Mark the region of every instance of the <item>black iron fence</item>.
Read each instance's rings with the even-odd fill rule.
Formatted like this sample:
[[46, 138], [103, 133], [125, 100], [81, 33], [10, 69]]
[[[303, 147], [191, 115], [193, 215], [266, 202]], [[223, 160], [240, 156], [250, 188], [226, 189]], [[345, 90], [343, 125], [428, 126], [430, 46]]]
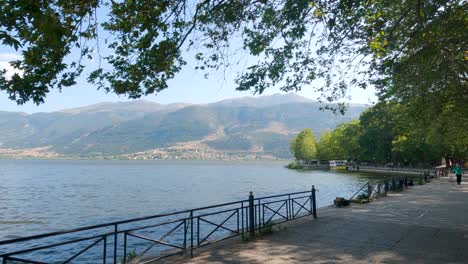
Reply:
[[0, 258], [3, 264], [20, 263], [31, 263], [36, 264], [53, 263], [147, 263], [176, 254], [187, 253], [193, 254], [193, 250], [223, 240], [237, 236], [244, 238], [253, 236], [274, 225], [309, 215], [317, 217], [315, 189], [313, 185], [311, 190], [256, 198], [251, 192], [248, 199], [244, 200], [170, 213], [137, 218], [69, 230], [12, 239], [0, 241]]
[[369, 182], [365, 183], [360, 189], [351, 196], [348, 200], [351, 201], [359, 194], [363, 194], [366, 198], [369, 201], [374, 198], [387, 195], [388, 192], [393, 192], [402, 191], [407, 188], [416, 184], [420, 184], [427, 183], [434, 179], [438, 177], [437, 172], [431, 175], [429, 171], [426, 171], [417, 176], [400, 176], [373, 183]]

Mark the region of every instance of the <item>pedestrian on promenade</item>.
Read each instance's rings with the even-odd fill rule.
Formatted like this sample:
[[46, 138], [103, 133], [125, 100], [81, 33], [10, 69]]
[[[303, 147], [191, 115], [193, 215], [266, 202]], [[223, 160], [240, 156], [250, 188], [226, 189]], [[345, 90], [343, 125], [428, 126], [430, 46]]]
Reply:
[[463, 168], [461, 167], [459, 163], [458, 162], [453, 170], [454, 174], [455, 173], [457, 180], [457, 184], [459, 185], [461, 184], [461, 180], [463, 172]]

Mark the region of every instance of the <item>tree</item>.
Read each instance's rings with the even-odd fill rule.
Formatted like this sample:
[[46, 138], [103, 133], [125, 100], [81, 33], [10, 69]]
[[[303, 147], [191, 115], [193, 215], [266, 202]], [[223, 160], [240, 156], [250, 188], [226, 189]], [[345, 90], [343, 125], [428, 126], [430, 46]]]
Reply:
[[326, 160], [343, 159], [344, 157], [344, 152], [338, 142], [338, 137], [336, 132], [335, 130], [333, 131], [326, 131], [321, 135], [320, 140], [317, 147], [317, 153], [318, 157], [322, 160]]
[[437, 158], [444, 157], [448, 158], [450, 157], [459, 160], [468, 160], [468, 107], [458, 107], [454, 104], [445, 106], [441, 111], [435, 121], [426, 128], [426, 136], [428, 141], [433, 147], [434, 159]]
[[320, 139], [317, 145], [317, 155], [320, 160], [330, 160], [334, 159], [334, 155], [336, 152], [333, 148], [337, 145], [332, 143], [332, 132], [330, 131], [326, 131], [321, 134]]
[[359, 119], [362, 129], [362, 133], [359, 139], [359, 143], [362, 149], [362, 157], [364, 160], [368, 160], [386, 163], [392, 160], [392, 142], [395, 136], [393, 131], [394, 125], [393, 114], [389, 111], [392, 105], [387, 103], [380, 103], [362, 113]]
[[291, 154], [297, 159], [295, 160], [299, 160], [300, 159], [300, 155], [299, 152], [296, 151], [297, 145], [297, 136], [295, 137], [293, 137], [290, 141], [289, 149]]
[[317, 147], [319, 159], [340, 159], [372, 161], [382, 164], [391, 163], [405, 165], [420, 165], [427, 166], [431, 164], [438, 164], [441, 158], [453, 158], [457, 160], [466, 160], [468, 156], [468, 136], [466, 132], [468, 128], [466, 122], [458, 123], [458, 121], [467, 119], [467, 108], [458, 109], [453, 105], [448, 105], [439, 113], [432, 114], [432, 119], [428, 119], [425, 113], [419, 115], [411, 106], [393, 101], [388, 102], [381, 102], [362, 113], [359, 119], [346, 123], [341, 124], [332, 131], [323, 132]]
[[361, 129], [358, 119], [350, 122], [341, 124], [335, 129], [332, 131], [327, 131], [322, 134], [319, 142], [317, 147], [318, 157], [323, 160], [340, 160], [344, 159], [351, 160], [359, 159], [361, 150], [359, 143], [359, 139], [361, 131]]
[[344, 159], [351, 160], [357, 160], [361, 158], [361, 154], [362, 150], [360, 145], [359, 140], [362, 135], [362, 128], [360, 124], [359, 120], [354, 120], [343, 124], [338, 127], [337, 130], [340, 131], [340, 136], [338, 141], [343, 150], [344, 154]]
[[291, 140], [290, 145], [290, 149], [296, 160], [310, 161], [317, 158], [317, 142], [315, 136], [310, 128], [306, 128], [301, 131], [296, 137]]
[[[236, 80], [238, 90], [251, 90], [257, 94], [274, 85], [285, 91], [297, 91], [319, 79], [325, 85], [316, 85], [316, 90], [322, 93], [320, 99], [331, 102], [346, 96], [349, 85], [365, 88], [370, 84], [376, 85], [383, 100], [402, 100], [415, 107], [419, 106], [421, 97], [440, 98], [440, 107], [460, 96], [466, 101], [466, 48], [468, 37], [466, 16], [468, 5], [466, 1], [452, 0], [369, 1], [289, 0], [267, 1], [263, 0], [247, 1], [208, 0], [74, 1], [45, 0], [41, 1], [1, 1], [0, 7], [0, 39], [4, 45], [14, 48], [24, 56], [11, 64], [23, 72], [7, 78], [5, 72], [0, 76], [0, 89], [6, 91], [12, 99], [21, 104], [30, 100], [41, 104], [50, 90], [74, 85], [84, 66], [81, 58], [94, 57], [103, 62], [87, 78], [100, 89], [135, 98], [166, 89], [168, 80], [174, 78], [187, 63], [187, 56], [192, 56], [199, 63], [193, 67], [206, 71], [224, 69], [237, 61], [238, 57], [230, 51], [238, 49], [257, 58], [256, 63], [252, 60]], [[102, 55], [92, 48], [105, 43], [112, 53]], [[107, 17], [99, 22], [96, 15], [99, 8]], [[70, 61], [70, 56], [75, 48], [80, 56]], [[102, 31], [107, 43], [98, 41]]]

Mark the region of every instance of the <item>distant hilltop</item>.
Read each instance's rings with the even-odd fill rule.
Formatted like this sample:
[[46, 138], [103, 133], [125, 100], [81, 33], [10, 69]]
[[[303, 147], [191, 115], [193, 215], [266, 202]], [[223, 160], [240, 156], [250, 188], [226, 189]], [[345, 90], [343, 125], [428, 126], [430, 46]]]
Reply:
[[17, 112], [0, 112], [0, 157], [21, 158], [30, 157], [45, 158], [68, 157], [107, 157], [141, 159], [264, 159], [289, 158], [289, 141], [297, 132], [306, 127], [312, 128], [318, 139], [323, 131], [335, 128], [339, 124], [356, 118], [369, 106], [354, 104], [350, 105], [345, 115], [335, 115], [328, 111], [320, 111], [321, 104], [310, 99], [293, 94], [274, 94], [276, 95], [229, 99], [207, 104], [192, 104], [178, 103], [165, 105], [143, 100], [114, 103], [101, 103], [84, 107], [62, 110], [57, 112], [28, 114]]

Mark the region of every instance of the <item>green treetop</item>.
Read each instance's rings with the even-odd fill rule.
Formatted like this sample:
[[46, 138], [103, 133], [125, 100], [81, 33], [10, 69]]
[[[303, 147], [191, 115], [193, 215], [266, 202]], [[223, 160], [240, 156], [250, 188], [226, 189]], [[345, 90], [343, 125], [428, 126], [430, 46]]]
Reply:
[[290, 149], [294, 157], [298, 160], [309, 161], [317, 158], [317, 142], [315, 136], [310, 128], [306, 128], [301, 131], [296, 137], [292, 139], [290, 145]]

